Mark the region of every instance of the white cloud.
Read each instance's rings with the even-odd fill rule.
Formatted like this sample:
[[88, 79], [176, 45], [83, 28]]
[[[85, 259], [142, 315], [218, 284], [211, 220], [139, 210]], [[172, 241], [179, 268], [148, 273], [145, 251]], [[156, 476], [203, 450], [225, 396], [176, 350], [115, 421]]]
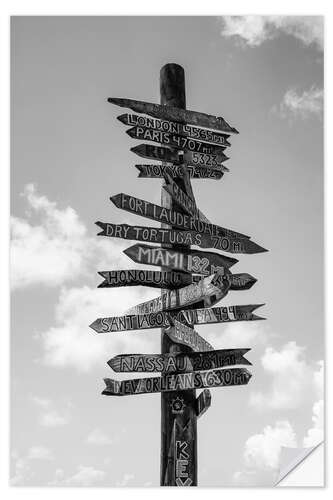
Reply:
[[57, 469], [55, 473], [55, 479], [48, 484], [51, 486], [78, 486], [87, 487], [92, 486], [101, 481], [105, 478], [105, 472], [101, 470], [96, 469], [91, 466], [87, 466], [79, 465], [76, 472], [71, 476], [66, 479], [63, 469]]
[[324, 402], [323, 397], [324, 389], [323, 391], [324, 381], [324, 365], [323, 361], [318, 362], [319, 369], [313, 373], [313, 380], [316, 392], [317, 397], [320, 398], [313, 404], [312, 413], [312, 427], [308, 429], [307, 433], [303, 440], [303, 447], [308, 447], [315, 446], [324, 440]]
[[289, 447], [296, 447], [296, 438], [295, 433], [291, 425], [288, 421], [277, 421], [274, 427], [268, 426], [264, 428], [262, 433], [251, 436], [245, 443], [244, 456], [245, 464], [249, 467], [261, 469], [274, 469], [278, 467], [280, 451], [282, 446]]
[[113, 443], [113, 439], [112, 439], [104, 432], [100, 429], [96, 428], [87, 435], [86, 442], [89, 444], [100, 446], [108, 445]]
[[274, 106], [271, 110], [283, 118], [298, 118], [306, 119], [312, 116], [316, 116], [320, 118], [322, 116], [323, 108], [323, 90], [316, 87], [311, 87], [310, 90], [299, 93], [294, 89], [289, 89], [285, 94], [279, 106]]
[[315, 390], [314, 374], [315, 372], [312, 366], [307, 363], [304, 355], [305, 349], [297, 345], [296, 342], [288, 342], [278, 351], [271, 347], [267, 347], [261, 359], [262, 366], [267, 375], [271, 376], [271, 387], [266, 393], [260, 392], [251, 392], [250, 397], [250, 404], [259, 411], [267, 409], [282, 409], [297, 408], [305, 399], [313, 397]]
[[313, 417], [312, 415], [313, 426], [308, 430], [306, 435], [303, 440], [303, 446], [306, 447], [316, 446], [318, 444], [323, 441], [324, 437], [324, 402], [322, 399], [313, 404], [313, 410]]
[[269, 340], [271, 336], [267, 329], [263, 324], [265, 322], [257, 322], [237, 322], [224, 325], [223, 332], [217, 329], [210, 333], [208, 341], [214, 345], [215, 349], [224, 348], [240, 348], [263, 345]]
[[65, 425], [69, 422], [68, 417], [67, 417], [60, 415], [57, 411], [53, 410], [40, 415], [39, 420], [40, 425], [44, 426], [45, 427], [56, 427]]
[[54, 457], [52, 452], [51, 451], [51, 450], [44, 446], [32, 446], [29, 450], [27, 455], [27, 459], [32, 460], [30, 459], [49, 460], [53, 460]]
[[275, 38], [283, 33], [293, 36], [302, 42], [305, 46], [313, 45], [319, 50], [323, 50], [324, 37], [323, 24], [323, 18], [320, 16], [268, 16], [247, 15], [243, 16], [226, 16], [222, 17], [222, 29], [221, 34], [225, 37], [236, 37], [246, 45], [252, 47], [258, 46], [267, 40]]
[[40, 445], [36, 445], [30, 447], [28, 451], [24, 456], [20, 456], [16, 451], [12, 453], [13, 464], [12, 466], [13, 474], [10, 479], [10, 483], [12, 486], [16, 486], [28, 484], [31, 479], [36, 475], [32, 467], [32, 461], [39, 460], [43, 460], [50, 461], [54, 459], [52, 451], [48, 448], [44, 446]]
[[[52, 287], [76, 280], [83, 276], [93, 277], [103, 263], [112, 261], [114, 266], [122, 261], [126, 264], [128, 259], [122, 254], [119, 242], [105, 238], [89, 237], [85, 226], [74, 209], [70, 207], [59, 209], [56, 203], [48, 200], [46, 196], [38, 195], [33, 184], [26, 185], [22, 194], [28, 206], [27, 219], [11, 216], [11, 287], [15, 289], [39, 284]], [[39, 224], [33, 225], [30, 220], [33, 215], [39, 219]]]
[[244, 469], [234, 474], [234, 482], [239, 485], [248, 486], [255, 486], [272, 485], [278, 468], [280, 455], [282, 447], [296, 447], [296, 438], [295, 433], [289, 421], [286, 420], [282, 421], [277, 421], [274, 426], [267, 425], [262, 432], [249, 437], [245, 443], [243, 455]]
[[133, 479], [134, 479], [134, 475], [133, 474], [125, 473], [122, 479], [116, 483], [117, 488], [118, 487], [122, 487], [127, 486], [129, 482]]
[[56, 324], [39, 335], [43, 345], [44, 353], [43, 360], [46, 364], [58, 367], [67, 366], [74, 366], [78, 371], [87, 372], [96, 364], [105, 365], [108, 359], [106, 355], [114, 355], [124, 352], [144, 352], [151, 349], [159, 349], [159, 335], [157, 330], [145, 330], [139, 331], [102, 334], [97, 334], [88, 326], [97, 318], [122, 314], [128, 307], [158, 295], [157, 290], [135, 288], [107, 289], [96, 289], [85, 286], [80, 288], [62, 289], [55, 309]]
[[40, 409], [45, 410], [39, 415], [38, 420], [39, 424], [45, 427], [56, 427], [66, 425], [70, 420], [69, 416], [68, 409], [62, 414], [54, 407], [54, 403], [50, 400], [45, 398], [41, 398], [33, 395], [32, 400]]

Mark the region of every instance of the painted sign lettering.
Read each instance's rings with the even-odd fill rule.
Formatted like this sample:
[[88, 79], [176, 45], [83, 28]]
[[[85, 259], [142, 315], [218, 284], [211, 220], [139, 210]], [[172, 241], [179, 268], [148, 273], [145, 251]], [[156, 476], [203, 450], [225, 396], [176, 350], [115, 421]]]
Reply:
[[[160, 164], [136, 164], [135, 166], [139, 171], [138, 178], [160, 178], [164, 177], [164, 173], [166, 168], [168, 168], [171, 176], [174, 177], [182, 177], [183, 175], [180, 165], [173, 165], [169, 164], [168, 166]], [[200, 167], [196, 166], [186, 165], [186, 168], [189, 174], [190, 178], [199, 179], [209, 179], [218, 180], [222, 178], [224, 174], [222, 171], [216, 170], [211, 169], [207, 167]]]
[[[191, 309], [184, 311], [178, 311], [171, 317], [181, 320], [185, 317], [187, 322], [192, 325], [199, 324], [222, 323], [236, 321], [246, 321], [261, 320], [266, 319], [252, 313], [253, 311], [265, 304], [259, 304], [257, 305], [241, 305], [195, 309]], [[154, 329], [172, 326], [170, 322], [170, 313], [162, 311], [162, 312], [139, 315], [128, 315], [112, 317], [98, 318], [89, 326], [96, 332], [101, 333], [118, 332], [154, 328]]]
[[240, 385], [247, 385], [252, 375], [246, 368], [226, 368], [207, 371], [200, 371], [192, 373], [167, 374], [162, 377], [153, 377], [137, 379], [130, 379], [122, 381], [106, 378], [104, 380], [106, 386], [102, 393], [103, 395], [114, 396], [120, 396], [172, 391], [218, 387], [224, 387]]
[[108, 102], [119, 106], [128, 108], [138, 113], [146, 114], [153, 117], [192, 125], [214, 129], [224, 132], [239, 133], [235, 128], [230, 126], [222, 117], [218, 117], [204, 113], [189, 110], [167, 105], [163, 105], [130, 99], [122, 98], [108, 98]]
[[179, 321], [174, 318], [170, 319], [171, 326], [164, 330], [171, 340], [175, 342], [192, 348], [196, 352], [214, 351], [213, 346], [202, 337], [190, 326], [186, 325], [180, 321]]
[[187, 286], [176, 290], [167, 290], [156, 298], [142, 303], [130, 308], [126, 312], [126, 314], [145, 314], [174, 309], [180, 309], [204, 300], [211, 298], [210, 306], [222, 299], [227, 293], [230, 287], [230, 281], [227, 273], [226, 275], [223, 270], [209, 276]]
[[175, 270], [208, 276], [223, 268], [229, 268], [238, 262], [238, 260], [227, 256], [211, 252], [204, 252], [197, 250], [190, 250], [185, 253], [175, 250], [140, 244], [136, 244], [122, 251], [135, 262], [149, 265], [166, 267]]
[[243, 356], [251, 349], [247, 348], [241, 349], [224, 349], [199, 352], [168, 354], [127, 354], [117, 355], [108, 361], [109, 366], [116, 372], [163, 372], [167, 373], [206, 370], [235, 365], [251, 365], [251, 363]]
[[181, 135], [161, 131], [139, 126], [135, 126], [125, 132], [132, 138], [155, 142], [179, 149], [183, 151], [199, 152], [202, 153], [216, 155], [219, 159], [220, 163], [226, 160], [227, 156], [222, 152], [227, 148], [224, 146], [209, 145], [191, 138], [181, 136]]
[[249, 238], [248, 236], [223, 227], [208, 223], [200, 219], [184, 213], [169, 209], [160, 206], [124, 193], [120, 193], [109, 198], [116, 207], [152, 220], [162, 223], [184, 230], [193, 231], [214, 236], [221, 236], [241, 238]]
[[132, 114], [124, 114], [117, 117], [117, 119], [127, 126], [137, 126], [144, 127], [168, 133], [175, 134], [185, 137], [189, 137], [206, 143], [219, 145], [222, 146], [228, 146], [232, 145], [228, 141], [229, 135], [213, 131], [208, 129], [204, 129], [181, 123], [138, 115]]
[[97, 288], [110, 288], [126, 286], [134, 286], [139, 285], [165, 289], [166, 288], [178, 288], [183, 287], [189, 284], [194, 280], [196, 282], [200, 280], [200, 276], [190, 276], [187, 274], [179, 272], [165, 271], [157, 271], [138, 269], [126, 269], [124, 270], [103, 271], [101, 272], [97, 273], [105, 279]]
[[251, 288], [257, 281], [257, 279], [247, 273], [241, 273], [239, 274], [232, 274], [230, 277], [230, 290], [247, 290]]
[[139, 156], [145, 158], [158, 160], [178, 164], [182, 164], [203, 167], [209, 167], [215, 170], [223, 172], [227, 172], [230, 170], [221, 163], [225, 161], [229, 158], [225, 157], [222, 161], [219, 156], [212, 154], [193, 152], [188, 152], [184, 158], [184, 154], [178, 151], [170, 149], [166, 147], [150, 145], [151, 144], [140, 144], [140, 145], [130, 148], [130, 150]]
[[143, 226], [132, 226], [125, 224], [115, 224], [98, 221], [95, 224], [103, 230], [97, 234], [101, 236], [113, 237], [152, 243], [171, 244], [195, 245], [204, 248], [211, 248], [233, 253], [244, 253], [249, 254], [266, 252], [267, 250], [257, 244], [250, 239], [242, 238], [235, 238], [224, 236], [212, 236], [193, 231], [183, 231], [175, 229], [167, 229]]

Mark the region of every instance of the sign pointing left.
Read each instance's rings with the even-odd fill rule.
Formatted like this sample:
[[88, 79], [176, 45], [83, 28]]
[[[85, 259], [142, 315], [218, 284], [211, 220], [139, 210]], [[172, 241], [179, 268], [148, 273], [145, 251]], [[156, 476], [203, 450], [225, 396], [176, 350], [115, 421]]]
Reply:
[[102, 393], [103, 395], [114, 396], [120, 396], [173, 391], [204, 388], [243, 385], [247, 385], [252, 375], [246, 368], [227, 368], [208, 371], [200, 371], [193, 373], [187, 373], [171, 374], [160, 377], [153, 377], [137, 379], [131, 379], [120, 381], [108, 378], [104, 379], [106, 387]]

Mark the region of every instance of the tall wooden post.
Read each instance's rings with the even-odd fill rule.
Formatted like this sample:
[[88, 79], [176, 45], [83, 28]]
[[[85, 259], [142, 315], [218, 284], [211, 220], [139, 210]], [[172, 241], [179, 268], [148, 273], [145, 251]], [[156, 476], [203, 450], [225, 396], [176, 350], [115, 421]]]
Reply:
[[[197, 435], [196, 390], [166, 392], [161, 394], [161, 457], [160, 482], [161, 486], [197, 486]], [[186, 109], [184, 68], [176, 64], [166, 64], [160, 71], [160, 101], [162, 105], [169, 105]], [[161, 337], [161, 345], [162, 353], [181, 352], [191, 352], [192, 348], [173, 343], [162, 328]], [[189, 177], [174, 178], [177, 183], [189, 196], [193, 195]], [[162, 187], [161, 198], [161, 205], [167, 208], [180, 208], [175, 206], [171, 197]], [[185, 251], [190, 247], [182, 245], [169, 246]], [[163, 223], [161, 227], [171, 227]]]

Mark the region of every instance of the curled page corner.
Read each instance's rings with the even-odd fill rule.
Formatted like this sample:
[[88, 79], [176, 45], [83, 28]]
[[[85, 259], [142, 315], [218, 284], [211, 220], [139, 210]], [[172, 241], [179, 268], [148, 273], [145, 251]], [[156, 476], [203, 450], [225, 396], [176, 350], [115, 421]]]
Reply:
[[275, 481], [274, 486], [278, 486], [281, 481], [294, 470], [315, 450], [325, 442], [323, 440], [314, 446], [304, 448], [292, 447], [282, 447], [280, 457], [280, 461], [277, 480]]

